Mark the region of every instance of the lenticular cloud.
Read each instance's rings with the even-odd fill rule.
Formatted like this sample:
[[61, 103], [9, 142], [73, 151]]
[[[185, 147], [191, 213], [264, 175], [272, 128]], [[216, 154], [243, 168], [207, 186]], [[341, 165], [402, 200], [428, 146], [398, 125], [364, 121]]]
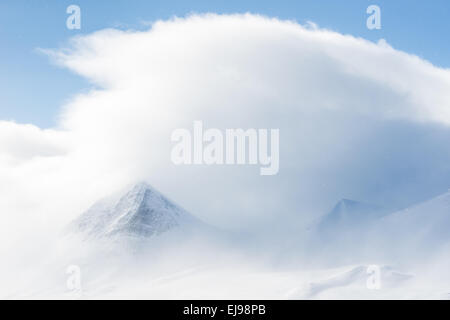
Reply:
[[[0, 189], [4, 191], [0, 204], [5, 226], [19, 228], [19, 234], [46, 233], [49, 228], [57, 230], [100, 198], [132, 182], [145, 179], [207, 223], [225, 228], [258, 231], [268, 229], [284, 231], [311, 222], [341, 198], [350, 198], [391, 207], [403, 207], [438, 194], [448, 186], [450, 154], [445, 143], [450, 137], [450, 71], [436, 67], [417, 56], [396, 50], [383, 41], [377, 43], [327, 30], [255, 15], [226, 15], [206, 14], [155, 22], [149, 30], [139, 31], [102, 30], [89, 35], [73, 38], [65, 48], [46, 51], [53, 60], [90, 81], [94, 87], [87, 93], [79, 94], [62, 107], [58, 127], [51, 130], [2, 122], [0, 132], [8, 132], [0, 141]], [[200, 120], [209, 128], [257, 128], [280, 129], [279, 174], [271, 177], [258, 176], [257, 168], [242, 166], [174, 166], [170, 160], [172, 132], [179, 128], [190, 128], [195, 120]]]

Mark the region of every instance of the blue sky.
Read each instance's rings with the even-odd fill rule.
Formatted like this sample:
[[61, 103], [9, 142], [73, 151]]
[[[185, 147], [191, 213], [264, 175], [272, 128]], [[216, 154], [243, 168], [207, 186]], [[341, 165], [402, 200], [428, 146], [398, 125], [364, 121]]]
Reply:
[[[0, 2], [0, 38], [1, 42], [0, 59], [0, 120], [12, 120], [22, 123], [32, 123], [45, 128], [55, 125], [60, 106], [72, 95], [89, 89], [90, 85], [83, 79], [65, 70], [51, 64], [48, 58], [38, 52], [36, 48], [56, 48], [64, 45], [69, 38], [78, 34], [87, 34], [103, 28], [139, 29], [148, 28], [142, 23], [193, 13], [213, 12], [218, 13], [236, 13], [251, 12], [279, 18], [296, 20], [300, 23], [312, 21], [323, 27], [343, 33], [365, 38], [374, 41], [383, 38], [395, 48], [418, 55], [438, 66], [450, 68], [450, 42], [447, 37], [450, 30], [450, 2], [441, 0], [431, 2], [421, 1], [382, 1], [378, 0], [364, 1], [334, 1], [330, 0], [316, 1], [165, 1], [158, 2], [137, 0], [131, 1], [120, 0], [112, 1], [101, 0], [93, 1], [74, 0], [68, 1], [45, 0], [37, 1], [13, 1], [9, 0]], [[367, 30], [366, 25], [366, 7], [371, 4], [375, 4], [381, 7], [382, 25], [381, 30]], [[71, 3], [81, 6], [81, 30], [68, 30], [65, 23], [67, 18], [66, 9]]]

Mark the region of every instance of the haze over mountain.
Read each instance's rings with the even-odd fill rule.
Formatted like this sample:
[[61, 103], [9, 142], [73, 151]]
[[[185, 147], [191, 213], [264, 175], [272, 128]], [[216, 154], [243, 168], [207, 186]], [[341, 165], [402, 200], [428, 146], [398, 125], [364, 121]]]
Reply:
[[[450, 287], [446, 274], [450, 262], [444, 250], [449, 244], [450, 193], [446, 193], [423, 203], [392, 213], [375, 205], [343, 199], [311, 230], [310, 237], [319, 240], [312, 246], [302, 246], [301, 237], [297, 237], [297, 247], [289, 248], [279, 241], [276, 246], [266, 246], [269, 242], [278, 238], [278, 234], [265, 234], [268, 242], [249, 245], [253, 239], [226, 243], [217, 241], [220, 234], [146, 183], [138, 183], [125, 191], [97, 202], [70, 225], [70, 233], [81, 234], [82, 238], [61, 239], [59, 247], [45, 254], [42, 267], [22, 273], [23, 287], [19, 287], [14, 280], [10, 288], [16, 288], [14, 297], [61, 297], [67, 294], [64, 268], [74, 264], [82, 270], [83, 297], [122, 298], [126, 297], [149, 298], [277, 298], [300, 299], [343, 298], [446, 298]], [[368, 269], [374, 265], [379, 268], [380, 290], [367, 290]], [[409, 237], [401, 230], [405, 224], [418, 237]], [[298, 259], [293, 264], [283, 264], [283, 255]], [[415, 253], [420, 246], [425, 246], [427, 257]], [[33, 291], [28, 290], [33, 282]]]
[[[448, 243], [450, 239], [450, 192], [411, 207], [395, 212], [379, 206], [347, 199], [340, 200], [328, 214], [324, 215], [309, 233], [309, 239], [323, 250], [332, 248], [333, 252], [342, 256], [350, 256], [357, 257], [357, 251], [370, 245], [376, 248], [389, 242], [390, 249], [401, 248], [412, 241], [417, 245], [428, 245], [433, 244], [434, 248]], [[147, 183], [140, 182], [123, 192], [98, 201], [71, 223], [69, 229], [81, 234], [83, 238], [96, 239], [104, 239], [129, 238], [147, 240], [172, 231], [178, 231], [192, 237], [210, 232], [209, 237], [219, 238], [226, 234], [206, 224], [165, 196]], [[246, 246], [245, 242], [239, 233], [229, 233], [228, 237], [239, 238], [238, 246]], [[414, 233], [416, 237], [409, 237], [401, 231], [406, 225], [408, 232]], [[247, 241], [257, 241], [258, 231], [255, 230], [256, 239]], [[270, 242], [270, 235], [266, 235]], [[302, 238], [298, 238], [299, 245]]]
[[360, 228], [364, 227], [372, 221], [378, 219], [387, 213], [388, 210], [379, 206], [342, 198], [335, 206], [332, 211], [322, 218], [318, 226], [319, 232], [345, 231], [349, 228], [359, 227]]

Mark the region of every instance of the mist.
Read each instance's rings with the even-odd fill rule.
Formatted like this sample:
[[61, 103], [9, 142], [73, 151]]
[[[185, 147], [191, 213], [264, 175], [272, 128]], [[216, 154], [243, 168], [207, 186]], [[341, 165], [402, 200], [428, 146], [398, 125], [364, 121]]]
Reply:
[[[57, 126], [49, 129], [7, 121], [0, 121], [0, 251], [6, 262], [2, 274], [8, 279], [42, 279], [45, 296], [64, 294], [67, 265], [75, 264], [87, 270], [87, 295], [114, 297], [152, 294], [156, 297], [205, 297], [205, 292], [213, 292], [212, 297], [270, 297], [318, 297], [319, 291], [308, 291], [311, 282], [319, 281], [325, 289], [336, 283], [353, 283], [345, 279], [366, 279], [365, 268], [370, 264], [388, 265], [383, 271], [394, 285], [398, 281], [389, 268], [398, 266], [402, 277], [417, 279], [384, 297], [400, 297], [432, 270], [444, 270], [448, 260], [442, 248], [447, 245], [447, 237], [442, 237], [410, 253], [410, 235], [429, 217], [418, 214], [417, 222], [410, 224], [400, 221], [367, 222], [362, 237], [331, 246], [316, 239], [316, 226], [340, 199], [345, 198], [381, 206], [392, 214], [448, 192], [450, 173], [450, 152], [447, 146], [450, 135], [450, 72], [416, 56], [393, 48], [382, 39], [377, 43], [313, 26], [251, 14], [227, 15], [205, 14], [154, 22], [146, 31], [105, 29], [88, 35], [75, 37], [62, 47], [39, 49], [53, 63], [88, 80], [93, 88], [71, 98], [61, 109]], [[146, 181], [220, 234], [178, 247], [174, 244], [152, 245], [140, 255], [119, 249], [79, 240], [63, 240], [68, 225], [98, 200], [117, 192], [139, 181]], [[260, 176], [259, 166], [237, 165], [175, 165], [170, 158], [173, 142], [170, 137], [174, 130], [190, 127], [199, 119], [205, 127], [223, 130], [235, 128], [279, 129], [279, 171], [274, 175]], [[158, 290], [148, 291], [139, 286], [141, 275], [152, 284], [159, 283]], [[207, 289], [212, 278], [221, 279], [217, 292]], [[135, 268], [140, 276], [130, 282], [126, 280]], [[192, 277], [181, 278], [175, 275], [192, 269]], [[195, 283], [201, 283], [197, 291], [182, 291]], [[251, 285], [238, 286], [249, 273]], [[422, 270], [424, 275], [412, 276], [415, 270]], [[96, 280], [102, 282], [101, 289], [95, 289]], [[168, 276], [171, 281], [154, 280]]]

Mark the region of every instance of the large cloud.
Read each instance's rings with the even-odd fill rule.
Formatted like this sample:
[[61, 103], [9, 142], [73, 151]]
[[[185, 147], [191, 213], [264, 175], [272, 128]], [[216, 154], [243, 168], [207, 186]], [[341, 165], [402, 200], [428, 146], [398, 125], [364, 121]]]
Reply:
[[[416, 56], [395, 50], [382, 40], [377, 44], [348, 35], [254, 15], [215, 15], [211, 14], [157, 22], [147, 31], [104, 30], [85, 36], [72, 39], [68, 48], [47, 52], [59, 63], [93, 82], [99, 88], [78, 96], [63, 108], [59, 127], [46, 132], [35, 127], [0, 123], [0, 132], [16, 126], [15, 133], [1, 139], [0, 158], [2, 165], [0, 187], [9, 200], [2, 202], [2, 214], [17, 213], [22, 218], [29, 214], [47, 217], [43, 224], [57, 220], [62, 224], [85, 208], [98, 197], [136, 179], [145, 179], [195, 214], [213, 224], [237, 228], [276, 227], [277, 220], [298, 229], [296, 222], [308, 221], [331, 206], [341, 197], [357, 198], [390, 206], [402, 206], [440, 192], [446, 186], [450, 176], [448, 143], [450, 118], [450, 71], [438, 68]], [[274, 176], [259, 176], [259, 166], [175, 166], [170, 162], [171, 132], [177, 128], [192, 128], [193, 120], [202, 120], [207, 128], [280, 128], [280, 172]]]

